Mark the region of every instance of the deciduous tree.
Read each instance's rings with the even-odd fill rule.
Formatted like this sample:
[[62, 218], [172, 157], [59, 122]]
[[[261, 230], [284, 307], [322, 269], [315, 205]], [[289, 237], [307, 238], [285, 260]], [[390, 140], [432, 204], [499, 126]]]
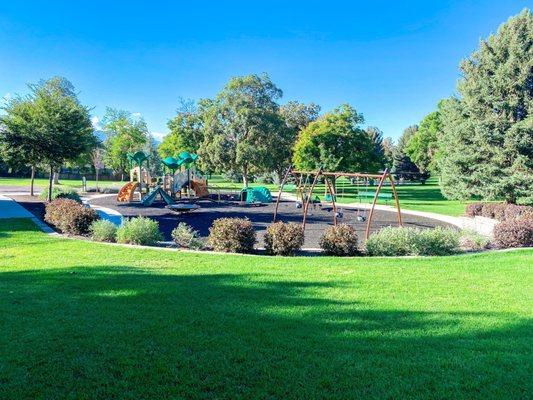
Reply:
[[363, 116], [349, 105], [345, 104], [310, 123], [305, 129], [301, 131], [294, 149], [293, 162], [298, 169], [316, 170], [321, 166], [327, 171], [366, 171], [371, 172], [377, 169], [374, 157], [374, 147], [369, 135], [359, 125], [364, 122]]

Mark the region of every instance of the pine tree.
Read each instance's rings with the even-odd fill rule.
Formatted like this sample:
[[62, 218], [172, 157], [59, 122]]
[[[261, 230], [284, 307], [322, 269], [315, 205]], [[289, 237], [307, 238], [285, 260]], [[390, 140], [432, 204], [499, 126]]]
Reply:
[[510, 202], [533, 203], [533, 27], [533, 16], [527, 9], [500, 26], [496, 34], [481, 42], [479, 49], [461, 63], [462, 78], [458, 85], [459, 97], [451, 99], [444, 104], [442, 116], [443, 133], [439, 140], [439, 166], [442, 174], [441, 181], [443, 194], [449, 199], [464, 199], [480, 197], [487, 200], [503, 198]]

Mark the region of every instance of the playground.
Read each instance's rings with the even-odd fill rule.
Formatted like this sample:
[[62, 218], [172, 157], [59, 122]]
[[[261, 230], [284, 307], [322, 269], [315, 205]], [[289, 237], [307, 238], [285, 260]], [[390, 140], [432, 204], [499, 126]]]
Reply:
[[[317, 249], [326, 227], [342, 223], [353, 227], [361, 240], [387, 226], [404, 226], [425, 229], [450, 226], [444, 222], [421, 216], [401, 213], [399, 200], [392, 175], [385, 170], [382, 174], [351, 173], [318, 171], [299, 171], [289, 167], [274, 196], [266, 186], [247, 187], [235, 192], [209, 185], [208, 178], [195, 166], [199, 156], [185, 151], [174, 157], [167, 157], [162, 161], [165, 168], [164, 175], [152, 178], [149, 173], [149, 157], [141, 151], [126, 155], [131, 164], [130, 181], [124, 184], [117, 195], [97, 196], [88, 200], [90, 205], [114, 210], [126, 218], [147, 217], [157, 221], [165, 241], [172, 241], [171, 233], [180, 222], [185, 222], [205, 238], [216, 219], [223, 218], [246, 218], [251, 221], [258, 235], [258, 247], [263, 247], [263, 233], [272, 222], [280, 221], [301, 224], [305, 230], [304, 248]], [[342, 179], [359, 188], [358, 193], [360, 199], [368, 199], [370, 203], [361, 203], [356, 206], [338, 202], [345, 189], [345, 184], [337, 185]], [[385, 210], [376, 206], [379, 199], [395, 204], [395, 210]], [[392, 193], [380, 191], [385, 185], [389, 185]]]

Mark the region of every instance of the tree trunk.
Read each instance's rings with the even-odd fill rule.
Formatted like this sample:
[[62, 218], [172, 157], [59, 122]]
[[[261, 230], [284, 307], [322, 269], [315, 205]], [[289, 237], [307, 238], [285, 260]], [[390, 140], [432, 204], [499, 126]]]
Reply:
[[53, 172], [53, 183], [56, 185], [60, 184], [59, 183], [59, 172]]
[[124, 180], [124, 172], [121, 172], [121, 182], [125, 181]]
[[247, 166], [243, 166], [242, 170], [243, 178], [243, 184], [244, 188], [247, 188], [248, 186], [248, 170]]
[[33, 196], [34, 196], [34, 189], [35, 171], [35, 167], [33, 164], [31, 167], [31, 178], [30, 191], [30, 195]]
[[96, 168], [95, 176], [96, 180], [96, 191], [98, 194], [99, 190], [99, 186], [98, 182], [99, 178], [99, 170], [100, 169]]
[[51, 202], [52, 198], [52, 190], [54, 173], [54, 169], [52, 165], [50, 167], [49, 185], [48, 190], [47, 201], [50, 202]]

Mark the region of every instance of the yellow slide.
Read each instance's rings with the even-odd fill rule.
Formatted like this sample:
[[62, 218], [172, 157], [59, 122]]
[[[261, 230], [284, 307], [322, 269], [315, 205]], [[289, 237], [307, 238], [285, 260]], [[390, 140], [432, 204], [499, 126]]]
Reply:
[[119, 202], [132, 202], [134, 193], [139, 184], [138, 182], [128, 182], [121, 188], [117, 196], [116, 200]]

